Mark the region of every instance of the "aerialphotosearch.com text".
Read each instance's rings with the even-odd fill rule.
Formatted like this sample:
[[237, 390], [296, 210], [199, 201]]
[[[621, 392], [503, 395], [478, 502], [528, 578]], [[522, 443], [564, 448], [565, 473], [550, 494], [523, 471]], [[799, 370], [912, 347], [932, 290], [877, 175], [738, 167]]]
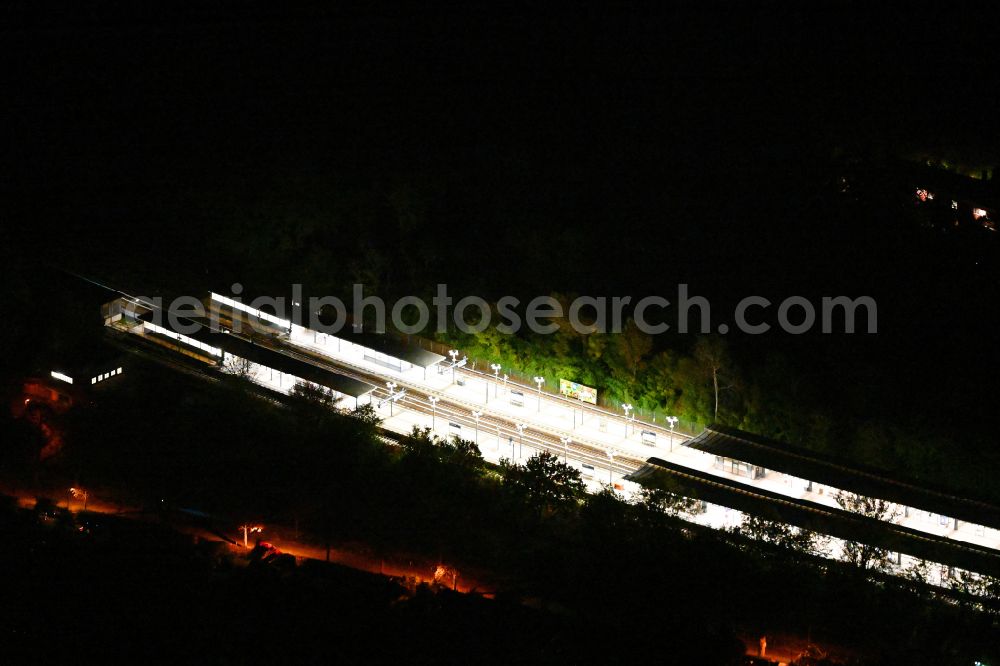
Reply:
[[[579, 296], [566, 303], [551, 296], [539, 296], [527, 301], [505, 295], [492, 304], [477, 296], [451, 297], [445, 284], [438, 284], [429, 304], [419, 296], [405, 296], [390, 303], [376, 295], [366, 295], [363, 284], [353, 284], [351, 307], [336, 296], [304, 297], [301, 283], [292, 285], [291, 296], [244, 296], [242, 284], [234, 283], [228, 295], [213, 293], [211, 299], [230, 307], [237, 307], [253, 321], [289, 328], [295, 325], [334, 335], [348, 325], [380, 333], [390, 328], [405, 334], [444, 332], [452, 328], [471, 334], [481, 333], [493, 324], [500, 333], [513, 334], [525, 328], [537, 334], [551, 334], [560, 329], [560, 320], [565, 320], [578, 334], [621, 333], [631, 319], [638, 330], [651, 336], [667, 333], [741, 333], [755, 335], [776, 331], [797, 335], [811, 332], [872, 334], [877, 332], [877, 304], [871, 296], [825, 296], [816, 300], [792, 295], [775, 302], [762, 296], [747, 296], [738, 302], [726, 320], [714, 321], [712, 305], [706, 297], [691, 294], [687, 284], [679, 284], [672, 300], [656, 294], [634, 299], [630, 296]], [[167, 316], [177, 319], [170, 324], [183, 327], [185, 318], [208, 318], [216, 325], [216, 319], [199, 299], [191, 296], [176, 298], [165, 308], [160, 298], [140, 299], [155, 303]]]

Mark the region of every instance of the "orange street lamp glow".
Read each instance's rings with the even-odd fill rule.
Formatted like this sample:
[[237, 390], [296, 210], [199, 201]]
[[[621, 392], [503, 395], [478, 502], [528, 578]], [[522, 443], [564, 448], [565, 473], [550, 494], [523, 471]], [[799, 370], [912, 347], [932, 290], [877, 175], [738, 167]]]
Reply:
[[244, 548], [248, 548], [248, 533], [260, 533], [264, 530], [262, 526], [244, 524], [238, 528], [243, 531], [243, 542]]
[[85, 490], [80, 488], [72, 487], [68, 489], [73, 498], [82, 499], [84, 503], [83, 510], [86, 511], [87, 509], [87, 502], [89, 498], [89, 493]]

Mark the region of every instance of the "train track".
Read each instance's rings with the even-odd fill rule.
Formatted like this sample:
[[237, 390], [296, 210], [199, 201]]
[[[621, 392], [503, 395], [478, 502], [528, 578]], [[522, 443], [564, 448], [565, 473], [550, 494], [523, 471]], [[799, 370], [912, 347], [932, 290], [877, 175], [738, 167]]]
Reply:
[[[435, 391], [394, 376], [392, 380], [398, 389], [405, 389], [405, 395], [396, 402], [396, 406], [461, 425], [463, 439], [475, 440], [481, 437], [496, 438], [499, 444], [521, 449], [525, 446], [538, 450], [545, 450], [555, 455], [593, 467], [593, 476], [599, 480], [598, 469], [607, 470], [610, 462], [614, 473], [621, 475], [629, 474], [644, 464], [646, 460], [612, 447], [613, 461], [608, 455], [609, 447], [593, 442], [572, 440], [564, 445], [561, 439], [562, 433], [532, 422], [527, 418], [519, 421], [527, 426], [522, 434], [516, 427], [518, 421], [487, 413], [481, 404], [457, 399], [442, 392]], [[387, 377], [350, 362], [331, 358], [303, 347], [290, 345], [273, 336], [249, 337], [241, 334], [230, 333], [290, 357], [342, 375], [375, 385], [373, 396], [377, 401], [389, 398], [388, 389], [383, 387]], [[435, 408], [428, 399], [431, 395], [440, 399]], [[483, 411], [478, 421], [471, 415], [473, 411]], [[473, 437], [466, 436], [469, 431], [476, 433]], [[250, 323], [242, 322], [244, 329]]]
[[[515, 446], [527, 446], [570, 458], [597, 468], [607, 469], [610, 460], [607, 454], [607, 447], [594, 443], [572, 441], [564, 446], [558, 433], [526, 420], [521, 421], [527, 425], [522, 436], [513, 420], [486, 413], [479, 404], [456, 399], [438, 391], [429, 391], [423, 387], [393, 376], [397, 389], [406, 389], [406, 394], [395, 405], [435, 418], [447, 418], [449, 423], [461, 424], [464, 439], [476, 439], [480, 436], [496, 437], [508, 447], [512, 440]], [[276, 345], [272, 342], [269, 346], [276, 351], [297, 359], [376, 386], [372, 397], [382, 400], [389, 398], [388, 389], [383, 387], [386, 377], [355, 364], [339, 360], [334, 361], [319, 354], [281, 344]], [[639, 468], [646, 461], [613, 449], [615, 455], [613, 470], [619, 474], [627, 474]], [[484, 411], [477, 424], [471, 411]], [[428, 399], [431, 395], [440, 399], [435, 408]], [[466, 435], [468, 430], [478, 433], [472, 438]]]

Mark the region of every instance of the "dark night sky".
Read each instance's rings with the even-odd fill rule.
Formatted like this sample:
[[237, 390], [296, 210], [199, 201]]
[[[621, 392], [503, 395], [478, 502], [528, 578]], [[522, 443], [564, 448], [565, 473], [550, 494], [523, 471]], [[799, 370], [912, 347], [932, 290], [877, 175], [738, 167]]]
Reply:
[[96, 3], [97, 9], [43, 13], [35, 3], [23, 3], [5, 32], [6, 127], [13, 138], [13, 179], [58, 178], [74, 181], [95, 170], [120, 178], [191, 177], [208, 163], [258, 172], [262, 161], [289, 167], [407, 169], [425, 164], [489, 165], [492, 152], [527, 153], [560, 178], [619, 184], [632, 180], [713, 178], [751, 165], [780, 166], [818, 147], [849, 140], [901, 141], [917, 135], [926, 141], [981, 145], [984, 135], [995, 141], [991, 78], [997, 58], [973, 20], [915, 11], [875, 17], [850, 5], [805, 12], [776, 8], [732, 12], [731, 8], [668, 10], [651, 5], [630, 15], [583, 9], [571, 12], [437, 11], [411, 16], [312, 9], [241, 9], [236, 3], [189, 3], [123, 11], [128, 3]]
[[[23, 3], [6, 8], [3, 73], [5, 151], [0, 174], [15, 229], [25, 230], [45, 219], [98, 233], [139, 232], [174, 193], [196, 187], [253, 193], [285, 175], [382, 180], [428, 173], [451, 184], [452, 217], [463, 220], [464, 210], [493, 208], [567, 233], [565, 249], [580, 265], [660, 263], [659, 247], [675, 247], [669, 284], [693, 279], [787, 290], [787, 263], [805, 259], [791, 271], [812, 271], [816, 261], [828, 261], [809, 222], [818, 190], [830, 176], [823, 167], [834, 148], [874, 154], [943, 147], [973, 160], [998, 161], [996, 53], [987, 23], [970, 14], [911, 10], [874, 14], [859, 3], [795, 9], [776, 5], [739, 10], [709, 3], [670, 9], [653, 2], [629, 13], [585, 6], [570, 11], [474, 10], [451, 5], [409, 15], [327, 8], [321, 3], [279, 9], [245, 3], [169, 3], [139, 8], [126, 3]], [[657, 279], [591, 271], [572, 276], [581, 291], [658, 289]], [[730, 271], [750, 248], [758, 258], [752, 270], [731, 277], [703, 270], [703, 253]], [[608, 228], [607, 245], [575, 248], [572, 228]]]

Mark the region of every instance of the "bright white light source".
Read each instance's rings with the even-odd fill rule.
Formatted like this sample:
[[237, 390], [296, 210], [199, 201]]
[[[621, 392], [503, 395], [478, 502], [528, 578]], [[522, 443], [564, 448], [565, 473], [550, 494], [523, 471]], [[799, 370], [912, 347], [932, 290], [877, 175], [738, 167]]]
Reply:
[[250, 314], [260, 320], [268, 321], [283, 328], [290, 328], [292, 324], [290, 321], [248, 306], [239, 301], [234, 300], [210, 291], [210, 299], [218, 301], [234, 309]]
[[63, 381], [70, 384], [73, 384], [73, 379], [65, 374], [55, 371], [51, 371], [51, 376], [56, 379]]
[[979, 219], [987, 217], [987, 210], [980, 208], [974, 208], [972, 212], [974, 219], [979, 220]]

